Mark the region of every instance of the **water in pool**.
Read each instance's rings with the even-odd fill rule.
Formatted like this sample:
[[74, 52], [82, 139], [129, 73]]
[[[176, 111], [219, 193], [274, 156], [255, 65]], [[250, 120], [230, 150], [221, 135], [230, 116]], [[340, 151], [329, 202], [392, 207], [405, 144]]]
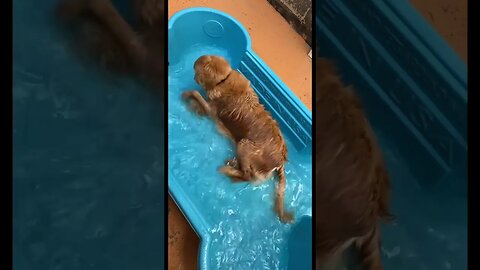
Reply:
[[[388, 140], [381, 132], [382, 128], [376, 128], [383, 151], [390, 171], [392, 190], [392, 211], [397, 217], [396, 224], [383, 226], [382, 243], [382, 252], [385, 269], [399, 270], [406, 269], [433, 270], [441, 270], [455, 269], [462, 270], [467, 269], [467, 202], [465, 198], [457, 198], [447, 193], [443, 194], [426, 189], [417, 184], [422, 182], [415, 178], [396, 148], [394, 142]], [[444, 181], [466, 181], [463, 179], [447, 179]]]
[[139, 269], [160, 270], [164, 264], [164, 160], [164, 110], [159, 100], [147, 90], [128, 79], [112, 78], [108, 81], [95, 67], [83, 65], [71, 52], [52, 22], [52, 10], [58, 0], [13, 0], [13, 241], [13, 265], [15, 270], [31, 270]]
[[[402, 270], [407, 269], [430, 270], [447, 270], [452, 269], [467, 270], [467, 202], [465, 198], [456, 198], [448, 194], [442, 194], [428, 190], [419, 185], [419, 181], [408, 168], [407, 163], [394, 143], [384, 132], [384, 127], [378, 127], [374, 126], [389, 169], [391, 185], [392, 186], [391, 211], [396, 217], [396, 221], [392, 224], [386, 224], [382, 227], [381, 252], [383, 265], [385, 270]], [[335, 270], [361, 270], [351, 259], [346, 258], [343, 266]], [[447, 179], [452, 182], [459, 179]]]
[[[216, 171], [227, 158], [231, 158], [234, 154], [232, 146], [226, 138], [219, 134], [210, 119], [198, 117], [187, 108], [180, 95], [184, 90], [201, 89], [193, 80], [193, 63], [202, 54], [212, 54], [221, 55], [230, 60], [228, 53], [216, 47], [195, 46], [181, 59], [170, 63], [168, 102], [169, 102], [169, 144], [169, 181], [178, 181], [189, 197], [205, 218], [210, 227], [209, 231], [212, 236], [212, 244], [209, 250], [210, 266], [216, 269], [286, 269], [288, 258], [286, 236], [291, 227], [280, 222], [273, 211], [274, 191], [275, 183], [273, 179], [259, 186], [242, 183], [233, 183], [226, 177]], [[286, 168], [287, 186], [285, 201], [287, 209], [294, 211], [296, 220], [305, 215], [311, 216], [311, 149], [298, 149], [287, 139], [289, 154]]]

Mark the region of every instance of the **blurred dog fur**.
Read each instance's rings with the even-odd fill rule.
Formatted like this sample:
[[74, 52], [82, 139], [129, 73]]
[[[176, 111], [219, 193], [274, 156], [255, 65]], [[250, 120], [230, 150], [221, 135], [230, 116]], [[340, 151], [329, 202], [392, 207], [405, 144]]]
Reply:
[[316, 98], [315, 102], [316, 112], [316, 143], [315, 147], [316, 161], [315, 175], [316, 185], [315, 217], [316, 221], [315, 229], [316, 233], [315, 245], [317, 264], [317, 269], [325, 269], [335, 264], [345, 250], [352, 245], [357, 249], [364, 270], [382, 270], [380, 254], [379, 223], [394, 218], [389, 212], [390, 185], [386, 166], [372, 129], [364, 114], [360, 100], [350, 87], [344, 87], [332, 63], [319, 57], [316, 61]]
[[236, 157], [226, 162], [226, 166], [221, 166], [220, 171], [235, 181], [250, 181], [258, 183], [271, 177], [275, 171], [279, 180], [275, 193], [275, 210], [282, 222], [293, 222], [293, 214], [284, 210], [284, 197], [286, 181], [284, 165], [287, 160], [287, 146], [277, 123], [259, 101], [258, 97], [250, 85], [249, 81], [240, 73], [232, 69], [229, 63], [222, 57], [206, 55], [199, 58], [194, 64], [195, 80], [206, 91], [207, 101], [202, 97], [198, 91], [190, 91], [183, 93], [183, 98], [189, 102], [192, 109], [202, 115], [208, 115], [215, 121], [220, 132], [229, 138], [236, 147]]
[[100, 66], [109, 71], [118, 73], [136, 76], [147, 81], [156, 89], [163, 89], [165, 77], [164, 62], [164, 49], [166, 45], [165, 34], [163, 30], [165, 22], [164, 17], [164, 0], [124, 0], [130, 4], [130, 10], [134, 10], [134, 21], [131, 25], [123, 18], [114, 5], [111, 0], [63, 0], [57, 5], [56, 12], [57, 18], [61, 24], [72, 36], [72, 42], [77, 50], [90, 61], [96, 61]]

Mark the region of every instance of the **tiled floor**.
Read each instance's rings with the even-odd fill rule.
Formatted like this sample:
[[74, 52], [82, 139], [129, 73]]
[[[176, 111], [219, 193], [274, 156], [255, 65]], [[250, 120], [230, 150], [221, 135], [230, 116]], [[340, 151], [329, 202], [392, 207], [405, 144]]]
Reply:
[[[168, 2], [169, 18], [176, 12], [185, 8], [202, 6], [214, 8], [230, 14], [243, 24], [251, 36], [253, 49], [304, 103], [307, 107], [311, 109], [312, 97], [312, 62], [308, 55], [310, 48], [306, 43], [275, 10], [266, 0], [243, 0], [239, 1], [209, 0], [177, 0]], [[199, 240], [171, 198], [169, 198], [168, 209], [168, 265], [169, 269], [197, 269], [197, 253]]]
[[468, 2], [467, 0], [409, 0], [420, 12], [427, 20], [440, 34], [459, 55], [467, 64], [468, 61], [467, 57], [468, 53], [467, 48], [468, 14], [467, 10]]

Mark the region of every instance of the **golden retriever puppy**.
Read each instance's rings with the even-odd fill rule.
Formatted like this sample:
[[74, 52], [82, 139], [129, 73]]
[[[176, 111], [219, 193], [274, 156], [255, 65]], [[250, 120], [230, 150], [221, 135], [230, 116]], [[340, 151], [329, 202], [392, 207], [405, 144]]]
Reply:
[[74, 39], [76, 44], [93, 59], [97, 60], [101, 65], [109, 70], [141, 76], [158, 88], [162, 87], [165, 78], [164, 65], [164, 49], [166, 45], [165, 34], [163, 30], [164, 20], [164, 0], [129, 0], [131, 5], [130, 9], [134, 11], [134, 27], [124, 19], [110, 0], [63, 0], [57, 6], [56, 13], [62, 24], [70, 26], [74, 33]]
[[182, 94], [183, 98], [190, 102], [190, 106], [199, 113], [210, 116], [216, 123], [220, 132], [232, 140], [236, 147], [236, 156], [228, 161], [226, 165], [221, 167], [220, 171], [235, 181], [246, 181], [259, 182], [270, 178], [276, 172], [280, 181], [276, 187], [275, 202], [275, 210], [282, 222], [293, 222], [293, 214], [284, 210], [284, 196], [286, 181], [284, 165], [287, 160], [287, 146], [277, 123], [259, 101], [258, 97], [250, 86], [250, 82], [241, 74], [233, 69], [225, 59], [219, 56], [205, 55], [196, 60], [194, 65], [195, 81], [204, 88], [207, 97], [206, 101], [198, 91], [189, 91]]
[[379, 221], [392, 219], [389, 211], [389, 198], [390, 190], [389, 179], [382, 155], [373, 132], [363, 112], [360, 101], [351, 89], [343, 85], [332, 64], [324, 59], [316, 59], [316, 129], [315, 144], [316, 164], [315, 172], [316, 188], [315, 214], [316, 222], [316, 235], [315, 246], [317, 266], [321, 265], [325, 266], [334, 263], [342, 254], [345, 249], [354, 244], [358, 249], [361, 261], [365, 270], [382, 270], [379, 246]]

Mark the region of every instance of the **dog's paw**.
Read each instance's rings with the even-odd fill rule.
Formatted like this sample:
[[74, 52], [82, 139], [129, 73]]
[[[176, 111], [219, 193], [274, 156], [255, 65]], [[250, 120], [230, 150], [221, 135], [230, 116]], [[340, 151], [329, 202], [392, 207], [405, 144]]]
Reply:
[[233, 158], [225, 161], [225, 163], [226, 165], [231, 167], [239, 169], [238, 168], [238, 159], [237, 161], [236, 157]]
[[189, 91], [185, 91], [187, 92], [183, 92], [181, 95], [182, 99], [186, 100], [190, 98], [191, 96], [191, 92]]
[[228, 177], [235, 183], [241, 182], [245, 182], [246, 181], [241, 171], [237, 170], [237, 169], [227, 165], [226, 165], [219, 167], [219, 171]]
[[197, 102], [191, 101], [189, 105], [190, 110], [197, 114], [197, 115], [202, 116], [206, 116], [207, 114], [207, 112], [200, 106], [199, 106]]
[[294, 216], [292, 212], [288, 212], [286, 211], [279, 217], [282, 222], [284, 223], [288, 223], [290, 224], [294, 222]]
[[205, 116], [209, 115], [207, 113], [198, 103], [193, 100], [188, 100], [188, 98], [184, 98], [186, 102], [188, 105], [188, 109], [199, 116]]

